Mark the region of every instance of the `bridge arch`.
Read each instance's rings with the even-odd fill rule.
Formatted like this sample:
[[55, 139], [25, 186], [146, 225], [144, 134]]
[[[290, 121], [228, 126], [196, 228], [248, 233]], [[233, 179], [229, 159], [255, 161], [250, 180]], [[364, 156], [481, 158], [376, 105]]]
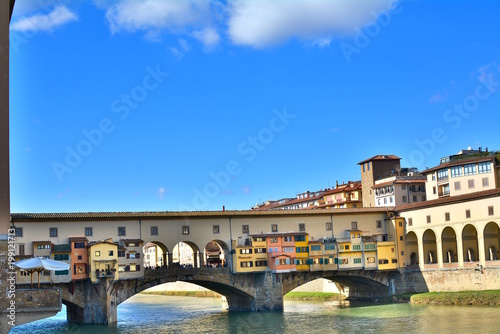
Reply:
[[168, 266], [170, 261], [168, 261], [170, 253], [166, 245], [161, 242], [157, 241], [150, 241], [144, 245], [143, 250], [143, 254], [144, 264], [145, 268], [152, 268]]
[[462, 236], [463, 248], [464, 254], [463, 254], [465, 262], [474, 262], [479, 261], [478, 242], [478, 235], [477, 230], [475, 226], [471, 224], [467, 224], [462, 231]]
[[486, 261], [498, 261], [500, 258], [500, 230], [498, 222], [491, 221], [485, 225], [484, 232], [483, 231], [485, 249]]
[[412, 231], [411, 231], [407, 233], [406, 238], [406, 248], [408, 257], [407, 262], [410, 266], [414, 267], [418, 266], [419, 262], [418, 249], [418, 239], [416, 233]]
[[224, 267], [231, 267], [231, 258], [230, 249], [228, 245], [224, 241], [215, 239], [210, 241], [205, 245], [204, 252], [204, 261], [206, 266], [209, 267], [217, 266]]
[[425, 264], [434, 264], [438, 262], [436, 257], [437, 251], [436, 240], [436, 236], [435, 232], [431, 229], [427, 229], [424, 233], [422, 238], [424, 253], [424, 260]]
[[195, 242], [183, 240], [178, 243], [173, 247], [172, 256], [172, 263], [174, 267], [185, 267], [200, 268], [204, 266], [203, 254], [200, 250], [199, 246]]
[[456, 232], [451, 226], [446, 226], [443, 230], [441, 234], [442, 245], [443, 263], [445, 264], [449, 264], [458, 262], [457, 247], [457, 243]]

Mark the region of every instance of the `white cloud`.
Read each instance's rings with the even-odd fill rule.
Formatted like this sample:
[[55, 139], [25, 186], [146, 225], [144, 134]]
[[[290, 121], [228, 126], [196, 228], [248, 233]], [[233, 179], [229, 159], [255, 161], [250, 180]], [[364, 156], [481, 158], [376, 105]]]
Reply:
[[193, 31], [193, 36], [200, 41], [201, 41], [206, 49], [211, 49], [219, 43], [220, 37], [216, 30], [212, 28], [206, 28], [206, 29], [198, 31]]
[[229, 5], [228, 34], [231, 41], [238, 45], [247, 45], [259, 48], [282, 43], [294, 38], [304, 41], [316, 42], [320, 46], [325, 46], [327, 41], [334, 36], [355, 34], [355, 29], [363, 27], [367, 23], [376, 19], [378, 12], [387, 9], [392, 0], [355, 1], [349, 0], [292, 0], [284, 1], [262, 0], [235, 0]]
[[163, 200], [164, 199], [164, 195], [166, 191], [166, 189], [162, 187], [160, 187], [157, 191], [157, 195], [159, 199], [159, 200]]
[[[106, 17], [109, 23], [111, 32], [116, 33], [122, 31], [128, 31], [130, 32], [141, 31], [145, 32], [146, 36], [155, 36], [155, 40], [165, 30], [171, 32], [180, 33], [184, 31], [189, 27], [197, 27], [207, 25], [210, 20], [210, 2], [199, 0], [175, 0], [171, 1], [153, 0], [143, 0], [139, 1], [131, 0], [126, 0], [114, 4], [107, 8]], [[100, 3], [101, 7], [104, 4]]]
[[50, 13], [46, 14], [37, 14], [30, 16], [26, 16], [21, 18], [10, 25], [10, 30], [23, 32], [30, 31], [50, 31], [57, 27], [61, 26], [65, 24], [78, 19], [77, 15], [64, 6], [56, 6]]

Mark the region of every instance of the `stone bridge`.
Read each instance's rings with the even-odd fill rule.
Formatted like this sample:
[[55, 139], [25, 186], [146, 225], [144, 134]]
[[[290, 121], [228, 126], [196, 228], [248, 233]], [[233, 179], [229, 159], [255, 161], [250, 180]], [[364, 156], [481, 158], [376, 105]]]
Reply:
[[301, 285], [320, 278], [326, 278], [349, 288], [349, 298], [375, 298], [388, 296], [394, 293], [394, 277], [401, 274], [394, 272], [385, 272], [361, 270], [331, 271], [276, 273], [269, 271], [261, 273], [232, 274], [229, 268], [167, 268], [145, 271], [145, 279], [137, 280], [125, 280], [115, 281], [111, 278], [102, 278], [100, 284], [92, 284], [88, 281], [78, 281], [74, 283], [61, 284], [55, 285], [62, 289], [62, 301], [67, 307], [68, 320], [81, 323], [108, 324], [117, 322], [117, 306], [134, 295], [149, 288], [166, 283], [178, 281], [193, 283], [223, 295], [222, 304], [224, 309], [236, 311], [278, 311], [283, 310], [283, 296]]

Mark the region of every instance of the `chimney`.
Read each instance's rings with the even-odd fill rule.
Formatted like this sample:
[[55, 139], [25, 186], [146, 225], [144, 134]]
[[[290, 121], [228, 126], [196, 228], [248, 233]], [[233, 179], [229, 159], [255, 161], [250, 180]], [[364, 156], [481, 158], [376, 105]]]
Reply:
[[222, 210], [224, 213], [225, 209], [225, 206], [223, 205]]
[[338, 186], [338, 180], [336, 180], [336, 185], [335, 187], [337, 190]]

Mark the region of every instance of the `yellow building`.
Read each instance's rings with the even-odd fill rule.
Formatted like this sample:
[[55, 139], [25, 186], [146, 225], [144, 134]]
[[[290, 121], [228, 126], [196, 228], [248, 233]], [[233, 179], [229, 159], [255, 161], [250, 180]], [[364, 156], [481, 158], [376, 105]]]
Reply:
[[99, 283], [99, 278], [112, 277], [116, 280], [119, 280], [118, 263], [118, 244], [112, 242], [112, 239], [107, 239], [103, 241], [91, 242], [88, 245], [88, 253], [90, 269], [90, 277], [92, 283]]
[[379, 270], [397, 270], [397, 258], [396, 247], [395, 242], [391, 241], [387, 241], [385, 242], [378, 242], [377, 245], [378, 269]]
[[302, 233], [294, 236], [296, 252], [295, 254], [296, 258], [295, 260], [296, 264], [296, 271], [309, 271], [311, 262], [309, 258], [309, 235], [306, 233]]
[[328, 239], [321, 239], [317, 241], [309, 241], [309, 255], [311, 263], [310, 268], [311, 271], [315, 271], [334, 270], [338, 269], [338, 265], [337, 250], [336, 244], [333, 238]]
[[378, 268], [377, 259], [377, 242], [375, 237], [373, 236], [365, 236], [367, 237], [362, 237], [363, 241], [364, 268], [367, 269], [376, 269]]
[[[71, 254], [70, 244], [62, 244], [60, 245], [53, 245], [52, 256], [53, 260], [64, 262], [70, 265], [71, 269], [71, 257], [70, 252]], [[52, 274], [52, 282], [57, 283], [66, 283], [71, 281], [72, 274], [70, 270], [64, 270], [62, 271], [54, 271], [50, 274]]]
[[251, 236], [247, 239], [232, 240], [233, 256], [233, 272], [243, 273], [248, 272], [262, 272], [266, 270], [268, 266], [267, 250], [266, 241], [266, 237], [258, 235], [256, 236]]

